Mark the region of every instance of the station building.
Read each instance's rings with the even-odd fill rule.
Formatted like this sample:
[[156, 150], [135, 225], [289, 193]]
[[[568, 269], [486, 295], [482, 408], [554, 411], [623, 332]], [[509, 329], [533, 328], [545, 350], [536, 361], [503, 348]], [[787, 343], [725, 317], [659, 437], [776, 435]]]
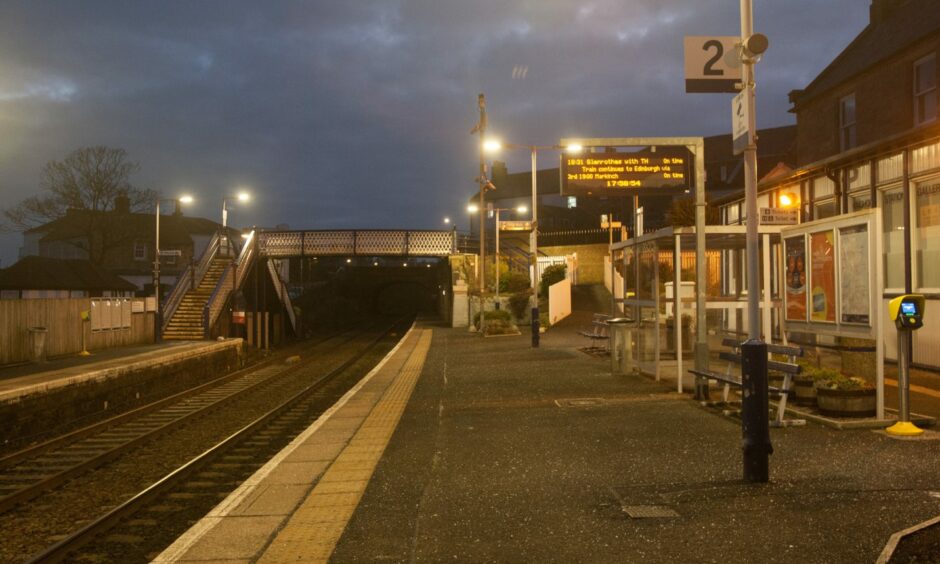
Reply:
[[[935, 0], [874, 0], [870, 5], [870, 24], [807, 86], [788, 95], [797, 119], [796, 167], [762, 179], [758, 186], [758, 208], [798, 207], [801, 222], [832, 219], [861, 210], [877, 209], [882, 221], [883, 287], [878, 289], [885, 307], [890, 298], [908, 292], [924, 293], [928, 299], [927, 312], [940, 309], [940, 129], [937, 82], [940, 41], [940, 11]], [[940, 323], [928, 319], [924, 328], [914, 334], [914, 363], [940, 368]], [[744, 196], [742, 192], [718, 202], [722, 224], [733, 225], [746, 222]], [[884, 330], [889, 344], [893, 327]]]

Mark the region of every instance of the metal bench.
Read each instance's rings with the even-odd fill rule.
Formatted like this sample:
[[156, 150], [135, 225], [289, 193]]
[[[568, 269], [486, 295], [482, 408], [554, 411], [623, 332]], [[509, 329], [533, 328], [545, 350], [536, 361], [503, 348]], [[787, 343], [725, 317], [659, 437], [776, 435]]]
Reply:
[[[769, 392], [778, 393], [780, 397], [777, 407], [777, 413], [772, 425], [777, 426], [800, 425], [805, 424], [805, 420], [799, 419], [784, 420], [784, 415], [789, 394], [792, 393], [792, 383], [793, 377], [800, 373], [802, 367], [796, 363], [796, 358], [803, 356], [803, 348], [784, 345], [767, 344], [769, 354], [787, 356], [787, 361], [768, 359], [768, 373], [775, 372], [783, 374], [783, 381], [780, 387], [767, 386]], [[721, 344], [731, 350], [719, 352], [719, 358], [728, 362], [724, 373], [706, 370], [691, 369], [688, 371], [694, 375], [724, 383], [722, 394], [722, 402], [727, 403], [729, 398], [731, 386], [741, 387], [741, 342], [730, 338], [724, 338]]]
[[587, 348], [590, 350], [606, 350], [607, 347], [600, 347], [595, 345], [596, 341], [600, 341], [609, 342], [609, 328], [607, 321], [610, 316], [603, 314], [598, 314], [593, 314], [592, 324], [590, 329], [579, 330], [578, 334], [591, 340], [591, 346]]

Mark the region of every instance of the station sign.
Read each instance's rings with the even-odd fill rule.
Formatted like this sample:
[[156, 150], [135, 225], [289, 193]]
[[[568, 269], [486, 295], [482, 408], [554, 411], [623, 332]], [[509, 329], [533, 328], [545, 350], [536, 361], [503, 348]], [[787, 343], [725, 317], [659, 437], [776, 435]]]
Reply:
[[747, 96], [745, 91], [741, 91], [732, 99], [732, 145], [734, 155], [742, 154], [749, 144], [750, 138], [748, 124], [748, 117], [749, 113], [748, 106], [749, 97]]
[[500, 222], [499, 230], [505, 232], [527, 232], [532, 231], [532, 221], [517, 220], [501, 220]]
[[795, 225], [799, 223], [799, 210], [786, 208], [766, 208], [762, 207], [759, 210], [760, 225]]
[[680, 193], [689, 188], [690, 169], [691, 159], [687, 151], [672, 148], [661, 148], [657, 151], [648, 150], [633, 152], [601, 152], [563, 155], [561, 159], [561, 183], [563, 195], [582, 196], [628, 195], [639, 194], [647, 195]]
[[685, 36], [684, 41], [684, 57], [686, 93], [736, 93], [741, 89], [742, 71], [738, 47], [741, 41], [740, 36]]
[[171, 256], [180, 257], [182, 254], [181, 250], [160, 250], [159, 253], [160, 256]]

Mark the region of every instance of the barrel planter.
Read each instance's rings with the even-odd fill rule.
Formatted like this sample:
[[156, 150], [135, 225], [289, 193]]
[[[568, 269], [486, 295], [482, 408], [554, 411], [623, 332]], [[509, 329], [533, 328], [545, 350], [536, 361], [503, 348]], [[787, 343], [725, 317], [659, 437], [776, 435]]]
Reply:
[[793, 401], [796, 405], [805, 406], [815, 406], [817, 402], [817, 393], [815, 385], [815, 380], [811, 378], [802, 378], [796, 377], [793, 381], [794, 388]]
[[[784, 379], [784, 375], [779, 373], [772, 373], [774, 372], [768, 374], [768, 386], [775, 389], [779, 390], [783, 387]], [[768, 395], [772, 398], [780, 398], [780, 393], [778, 392], [769, 391]]]
[[824, 415], [838, 417], [873, 417], [876, 412], [876, 398], [875, 389], [866, 389], [846, 390], [822, 388], [816, 388], [818, 410]]

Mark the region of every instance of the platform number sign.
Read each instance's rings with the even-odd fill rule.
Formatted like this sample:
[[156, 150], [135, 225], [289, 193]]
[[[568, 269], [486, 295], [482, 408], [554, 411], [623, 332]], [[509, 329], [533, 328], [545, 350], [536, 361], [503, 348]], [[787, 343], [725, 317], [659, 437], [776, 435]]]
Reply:
[[684, 40], [686, 92], [691, 93], [738, 93], [742, 77], [738, 46], [741, 41], [739, 36], [686, 36]]

